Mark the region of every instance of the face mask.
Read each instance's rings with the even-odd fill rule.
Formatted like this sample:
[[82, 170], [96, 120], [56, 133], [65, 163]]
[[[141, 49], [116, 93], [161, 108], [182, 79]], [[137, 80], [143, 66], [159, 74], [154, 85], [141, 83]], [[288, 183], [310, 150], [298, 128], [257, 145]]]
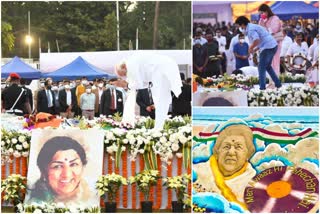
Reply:
[[83, 85], [86, 85], [87, 83], [86, 79], [85, 81], [84, 79], [82, 82]]
[[302, 26], [298, 25], [297, 24], [296, 29], [300, 29], [301, 27]]
[[245, 39], [240, 39], [239, 41], [240, 43], [244, 43], [245, 41]]
[[264, 20], [265, 19], [267, 19], [267, 15], [266, 14], [262, 14], [261, 13], [260, 18]]
[[70, 83], [70, 88], [72, 88], [76, 85], [74, 83]]
[[92, 90], [95, 90], [96, 88], [97, 87], [93, 85], [92, 88]]
[[58, 87], [57, 86], [53, 86], [52, 89], [53, 91], [57, 91], [58, 89]]
[[45, 87], [44, 83], [40, 83], [40, 87], [43, 87], [41, 88]]
[[87, 94], [88, 93], [91, 93], [91, 89], [86, 89]]
[[65, 85], [64, 88], [68, 90], [69, 88], [70, 90], [70, 85]]
[[99, 83], [98, 86], [100, 88], [104, 87], [103, 86], [103, 83]]
[[239, 31], [242, 33], [244, 33], [244, 29], [241, 27], [239, 27]]

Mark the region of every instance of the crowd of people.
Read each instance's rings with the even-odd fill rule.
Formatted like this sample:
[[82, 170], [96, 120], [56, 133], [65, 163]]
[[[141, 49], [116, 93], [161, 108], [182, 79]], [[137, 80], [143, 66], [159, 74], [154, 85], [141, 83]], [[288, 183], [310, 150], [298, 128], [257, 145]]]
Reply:
[[[256, 31], [250, 35], [249, 29], [242, 29], [237, 21], [233, 24], [224, 22], [213, 24], [194, 23], [193, 28], [193, 73], [198, 75], [204, 78], [209, 77], [222, 75], [226, 73], [238, 73], [243, 68], [249, 66], [255, 66], [259, 68], [259, 64], [267, 62], [265, 57], [261, 63], [261, 54], [264, 49], [270, 49], [277, 46], [276, 50], [272, 58], [272, 67], [277, 76], [281, 73], [288, 71], [295, 73], [297, 72], [307, 74], [310, 81], [318, 82], [318, 58], [319, 24], [311, 21], [302, 19], [302, 17], [284, 21], [280, 20], [277, 15], [273, 13], [268, 5], [262, 4], [259, 8], [260, 17], [258, 21], [252, 21], [246, 20], [246, 26], [248, 24], [252, 26], [250, 31]], [[288, 63], [292, 57], [300, 53], [310, 62], [310, 66], [307, 66], [301, 62], [305, 59], [302, 57], [295, 58], [294, 63], [298, 65], [303, 64], [303, 66], [299, 68], [290, 67]], [[264, 34], [273, 36], [270, 40], [276, 40], [270, 47], [266, 46], [253, 44], [257, 39], [259, 43], [269, 42], [260, 36]], [[256, 50], [250, 50], [251, 46], [256, 46]]]
[[[11, 113], [22, 116], [26, 114], [35, 114], [41, 112], [48, 113], [54, 115], [59, 115], [65, 118], [73, 118], [77, 116], [83, 116], [89, 119], [92, 119], [101, 115], [108, 116], [118, 113], [122, 114], [127, 93], [128, 87], [127, 83], [123, 80], [119, 78], [108, 79], [96, 79], [89, 81], [86, 76], [75, 80], [65, 79], [61, 81], [53, 81], [53, 78], [40, 79], [38, 89], [34, 91], [30, 90], [25, 84], [26, 80], [22, 78], [16, 73], [11, 73], [6, 81], [6, 86], [1, 88], [2, 96], [2, 112]], [[185, 80], [182, 72], [181, 77], [183, 81], [182, 94], [178, 97], [172, 96], [172, 107], [168, 113], [174, 115], [191, 115], [191, 79]], [[136, 102], [140, 109], [140, 116], [149, 116], [154, 119], [155, 117], [155, 108], [152, 97], [151, 90], [152, 84], [148, 88], [137, 90], [137, 97]]]

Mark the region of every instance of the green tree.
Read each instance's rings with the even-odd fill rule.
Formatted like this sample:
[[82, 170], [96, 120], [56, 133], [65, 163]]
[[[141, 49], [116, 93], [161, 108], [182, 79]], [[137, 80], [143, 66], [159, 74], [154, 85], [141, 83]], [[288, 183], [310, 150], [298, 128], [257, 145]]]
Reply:
[[[55, 40], [59, 40], [59, 48], [61, 52], [102, 51], [116, 50], [116, 3], [113, 1], [83, 1], [77, 2], [61, 1], [63, 2], [51, 1], [43, 2], [33, 1], [23, 2], [19, 1], [1, 2], [2, 15], [1, 15], [2, 23], [10, 23], [12, 27], [12, 33], [15, 37], [13, 49], [5, 51], [4, 46], [2, 52], [4, 57], [11, 57], [15, 55], [22, 57], [28, 57], [28, 47], [25, 42], [25, 37], [28, 31], [28, 20], [27, 15], [29, 10], [31, 13], [31, 36], [33, 37], [32, 52], [32, 57], [37, 59], [39, 51], [39, 37], [41, 40], [41, 49], [44, 53], [48, 49], [47, 45], [50, 41], [51, 48], [51, 52], [57, 51]], [[177, 2], [161, 2], [159, 9], [158, 28], [156, 32], [158, 36], [158, 40], [156, 45], [158, 49], [183, 49], [183, 41], [185, 38], [187, 49], [191, 47], [191, 2]], [[155, 1], [138, 1], [135, 3], [127, 1], [128, 2], [119, 2], [120, 14], [120, 50], [128, 50], [129, 40], [133, 41], [135, 48], [136, 29], [139, 28], [139, 49], [152, 49], [155, 8]], [[129, 10], [133, 4], [134, 8]]]
[[12, 50], [14, 46], [15, 36], [14, 36], [12, 31], [12, 27], [9, 23], [5, 22], [2, 22], [1, 25], [1, 38], [2, 50], [2, 54], [4, 55], [8, 52]]
[[113, 12], [104, 17], [104, 25], [102, 29], [98, 31], [99, 35], [98, 40], [99, 38], [98, 42], [101, 42], [103, 47], [106, 49], [111, 50], [115, 50], [117, 47], [117, 43], [116, 45], [117, 39], [117, 30], [116, 32], [117, 26], [117, 21], [116, 17], [115, 12]]

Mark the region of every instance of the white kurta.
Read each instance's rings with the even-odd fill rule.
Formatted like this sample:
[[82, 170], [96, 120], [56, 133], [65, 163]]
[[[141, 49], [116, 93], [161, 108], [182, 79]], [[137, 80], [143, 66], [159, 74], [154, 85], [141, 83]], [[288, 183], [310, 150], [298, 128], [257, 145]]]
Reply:
[[123, 121], [134, 125], [135, 115], [134, 108], [136, 101], [136, 90], [140, 89], [147, 88], [150, 82], [152, 82], [151, 92], [155, 107], [155, 129], [162, 129], [169, 109], [169, 106], [172, 100], [171, 91], [178, 97], [180, 95], [182, 84], [178, 65], [174, 60], [166, 56], [151, 53], [137, 52], [126, 60], [125, 61], [127, 69], [127, 80], [130, 91], [128, 93], [127, 100], [124, 107]]

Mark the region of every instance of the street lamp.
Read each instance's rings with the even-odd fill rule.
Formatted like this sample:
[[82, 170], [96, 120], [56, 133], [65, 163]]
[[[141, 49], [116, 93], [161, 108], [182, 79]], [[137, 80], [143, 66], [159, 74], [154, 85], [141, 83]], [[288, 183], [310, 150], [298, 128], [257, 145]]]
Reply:
[[31, 36], [30, 35], [26, 35], [26, 40], [25, 40], [28, 45], [31, 45], [32, 41], [33, 41]]
[[25, 40], [27, 45], [28, 45], [29, 49], [29, 59], [31, 59], [31, 45], [33, 40], [31, 36], [30, 35], [26, 35], [26, 36]]

